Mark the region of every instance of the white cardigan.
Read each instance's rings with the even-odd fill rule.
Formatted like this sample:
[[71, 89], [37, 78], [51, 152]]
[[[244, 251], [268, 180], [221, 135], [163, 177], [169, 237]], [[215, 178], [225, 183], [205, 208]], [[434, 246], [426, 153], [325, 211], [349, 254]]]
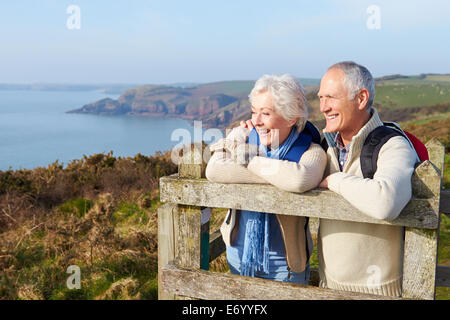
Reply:
[[[215, 152], [207, 164], [206, 173], [206, 178], [211, 181], [225, 183], [254, 183], [271, 184], [283, 190], [301, 193], [314, 188], [321, 182], [326, 164], [326, 155], [320, 145], [311, 142], [309, 149], [305, 151], [298, 163], [285, 160], [273, 159], [259, 156], [255, 156], [246, 164], [239, 163], [239, 152], [244, 152], [243, 148], [240, 148], [245, 142], [249, 134], [249, 130], [239, 127], [232, 130], [226, 138], [210, 146], [210, 150]], [[226, 149], [231, 152], [221, 152], [222, 149]], [[247, 144], [246, 147], [249, 148], [255, 147]]]

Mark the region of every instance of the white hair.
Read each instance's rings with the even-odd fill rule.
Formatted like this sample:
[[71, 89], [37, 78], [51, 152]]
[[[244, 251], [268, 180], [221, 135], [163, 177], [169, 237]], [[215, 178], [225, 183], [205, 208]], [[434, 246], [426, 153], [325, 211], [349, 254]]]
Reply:
[[284, 74], [279, 76], [273, 75], [264, 75], [259, 79], [258, 79], [249, 95], [250, 102], [253, 106], [253, 98], [258, 94], [266, 92], [270, 92], [274, 102], [274, 106], [277, 112], [285, 119], [289, 121], [290, 120], [298, 119], [296, 123], [298, 131], [301, 132], [304, 128], [308, 115], [308, 107], [304, 89], [298, 81], [298, 80], [288, 74]]
[[340, 62], [333, 65], [327, 70], [330, 70], [336, 68], [342, 71], [345, 75], [344, 82], [344, 86], [348, 89], [349, 93], [349, 99], [354, 99], [356, 95], [360, 90], [364, 88], [368, 90], [369, 94], [369, 98], [366, 107], [369, 111], [371, 108], [374, 100], [375, 92], [375, 83], [373, 77], [368, 69], [352, 61], [343, 61], [345, 62]]

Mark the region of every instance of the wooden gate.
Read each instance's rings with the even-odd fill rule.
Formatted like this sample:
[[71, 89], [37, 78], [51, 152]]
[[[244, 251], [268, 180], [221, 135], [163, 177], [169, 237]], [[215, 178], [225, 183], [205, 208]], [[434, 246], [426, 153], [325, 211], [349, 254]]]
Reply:
[[[214, 183], [202, 178], [204, 167], [200, 149], [195, 149], [189, 154], [185, 156], [177, 174], [160, 178], [160, 198], [165, 204], [158, 209], [158, 283], [159, 299], [173, 299], [177, 297], [200, 299], [257, 299], [261, 300], [304, 299], [398, 299], [398, 298], [321, 288], [312, 285], [304, 286], [295, 284], [207, 271], [208, 263], [224, 252], [225, 247], [219, 231], [213, 232], [210, 238], [209, 225], [210, 208], [232, 208], [288, 215], [303, 215], [309, 217], [401, 226], [405, 226], [405, 236], [402, 289], [402, 298], [423, 299], [434, 299], [436, 286], [450, 286], [450, 267], [437, 265], [440, 212], [450, 213], [450, 201], [449, 192], [441, 189], [443, 177], [445, 148], [438, 140], [434, 139], [426, 143], [431, 161], [424, 161], [416, 169], [412, 179], [413, 196], [398, 218], [392, 221], [377, 220], [361, 213], [340, 196], [329, 190], [317, 189], [301, 194], [287, 192], [270, 185], [250, 184], [226, 184]], [[317, 270], [312, 270], [311, 279], [316, 275]]]

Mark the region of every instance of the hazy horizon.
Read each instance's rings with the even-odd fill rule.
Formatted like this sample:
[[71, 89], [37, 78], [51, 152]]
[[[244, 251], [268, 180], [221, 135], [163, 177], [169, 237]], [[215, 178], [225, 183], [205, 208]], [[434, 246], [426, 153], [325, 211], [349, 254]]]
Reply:
[[[239, 79], [241, 80], [233, 79], [225, 79], [209, 82], [180, 82], [182, 81], [171, 83], [129, 83], [125, 82], [121, 83], [111, 82], [57, 82], [38, 82], [28, 83], [0, 82], [0, 85], [52, 85], [59, 86], [70, 85], [77, 86], [75, 85], [96, 86], [110, 86], [115, 85], [117, 86], [134, 85], [182, 85], [180, 84], [197, 85], [215, 83], [237, 81], [255, 81], [258, 79]], [[450, 73], [429, 73], [425, 72], [421, 74], [436, 75], [450, 75]], [[295, 77], [299, 79], [315, 80], [320, 81], [321, 77], [315, 78]], [[398, 75], [410, 77], [413, 76], [417, 76], [420, 74], [400, 74]], [[386, 74], [382, 75], [376, 78], [395, 75], [397, 74]]]

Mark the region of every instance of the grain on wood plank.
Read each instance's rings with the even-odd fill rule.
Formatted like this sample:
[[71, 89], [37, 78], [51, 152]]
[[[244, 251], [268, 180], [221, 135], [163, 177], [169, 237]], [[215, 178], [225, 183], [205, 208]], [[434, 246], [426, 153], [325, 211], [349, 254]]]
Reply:
[[430, 161], [426, 160], [419, 165], [415, 170], [415, 173], [412, 177], [412, 187], [413, 195], [418, 198], [425, 198], [427, 199], [432, 198], [439, 197], [441, 190], [441, 178], [439, 168]]
[[174, 216], [177, 209], [177, 204], [167, 203], [158, 208], [158, 300], [172, 300], [176, 297], [172, 294], [166, 293], [163, 289], [161, 281], [161, 271], [162, 267], [175, 258], [176, 246], [174, 226]]
[[166, 290], [170, 290], [179, 295], [192, 297], [207, 300], [211, 299], [220, 300], [337, 300], [351, 299], [362, 300], [388, 300], [397, 298], [335, 290], [310, 286], [305, 286], [284, 282], [279, 282], [258, 278], [252, 278], [228, 274], [209, 272], [201, 270], [194, 270], [178, 267], [172, 264], [168, 264], [163, 268], [162, 281]]
[[[161, 201], [178, 203], [188, 205], [194, 205], [217, 208], [231, 208], [282, 214], [361, 222], [391, 225], [417, 227], [429, 229], [436, 229], [439, 222], [433, 209], [438, 203], [436, 198], [422, 199], [413, 198], [405, 207], [399, 217], [392, 221], [378, 220], [365, 215], [357, 210], [346, 200], [330, 190], [316, 189], [301, 194], [284, 191], [270, 185], [254, 184], [224, 184], [211, 182], [204, 179], [182, 179], [174, 176], [160, 178], [160, 193]], [[333, 206], [327, 205], [333, 202]]]
[[403, 269], [402, 297], [417, 299], [434, 299], [435, 291], [435, 285], [437, 241], [437, 231], [433, 230], [406, 228], [405, 233], [405, 245]]
[[201, 254], [201, 208], [199, 207], [178, 205], [176, 217], [178, 225], [177, 240], [177, 248], [176, 255], [181, 266], [193, 268], [200, 268]]
[[189, 178], [198, 178], [205, 177], [205, 171], [206, 165], [203, 160], [201, 146], [195, 143], [195, 146], [184, 154], [178, 166], [178, 172], [180, 177]]
[[429, 158], [432, 163], [439, 169], [441, 178], [442, 180], [444, 177], [445, 155], [445, 147], [437, 138], [433, 138], [425, 144], [426, 147], [429, 154]]
[[432, 196], [436, 199], [437, 203], [431, 207], [435, 213], [438, 221], [438, 225], [436, 230], [428, 230], [417, 228], [405, 228], [405, 235], [402, 290], [402, 297], [417, 299], [435, 299], [436, 275], [439, 230], [439, 207], [443, 164], [445, 148], [438, 140], [432, 140], [426, 145], [429, 152], [430, 161], [423, 162], [416, 170], [417, 176], [421, 182], [420, 191], [422, 195], [426, 194]]

